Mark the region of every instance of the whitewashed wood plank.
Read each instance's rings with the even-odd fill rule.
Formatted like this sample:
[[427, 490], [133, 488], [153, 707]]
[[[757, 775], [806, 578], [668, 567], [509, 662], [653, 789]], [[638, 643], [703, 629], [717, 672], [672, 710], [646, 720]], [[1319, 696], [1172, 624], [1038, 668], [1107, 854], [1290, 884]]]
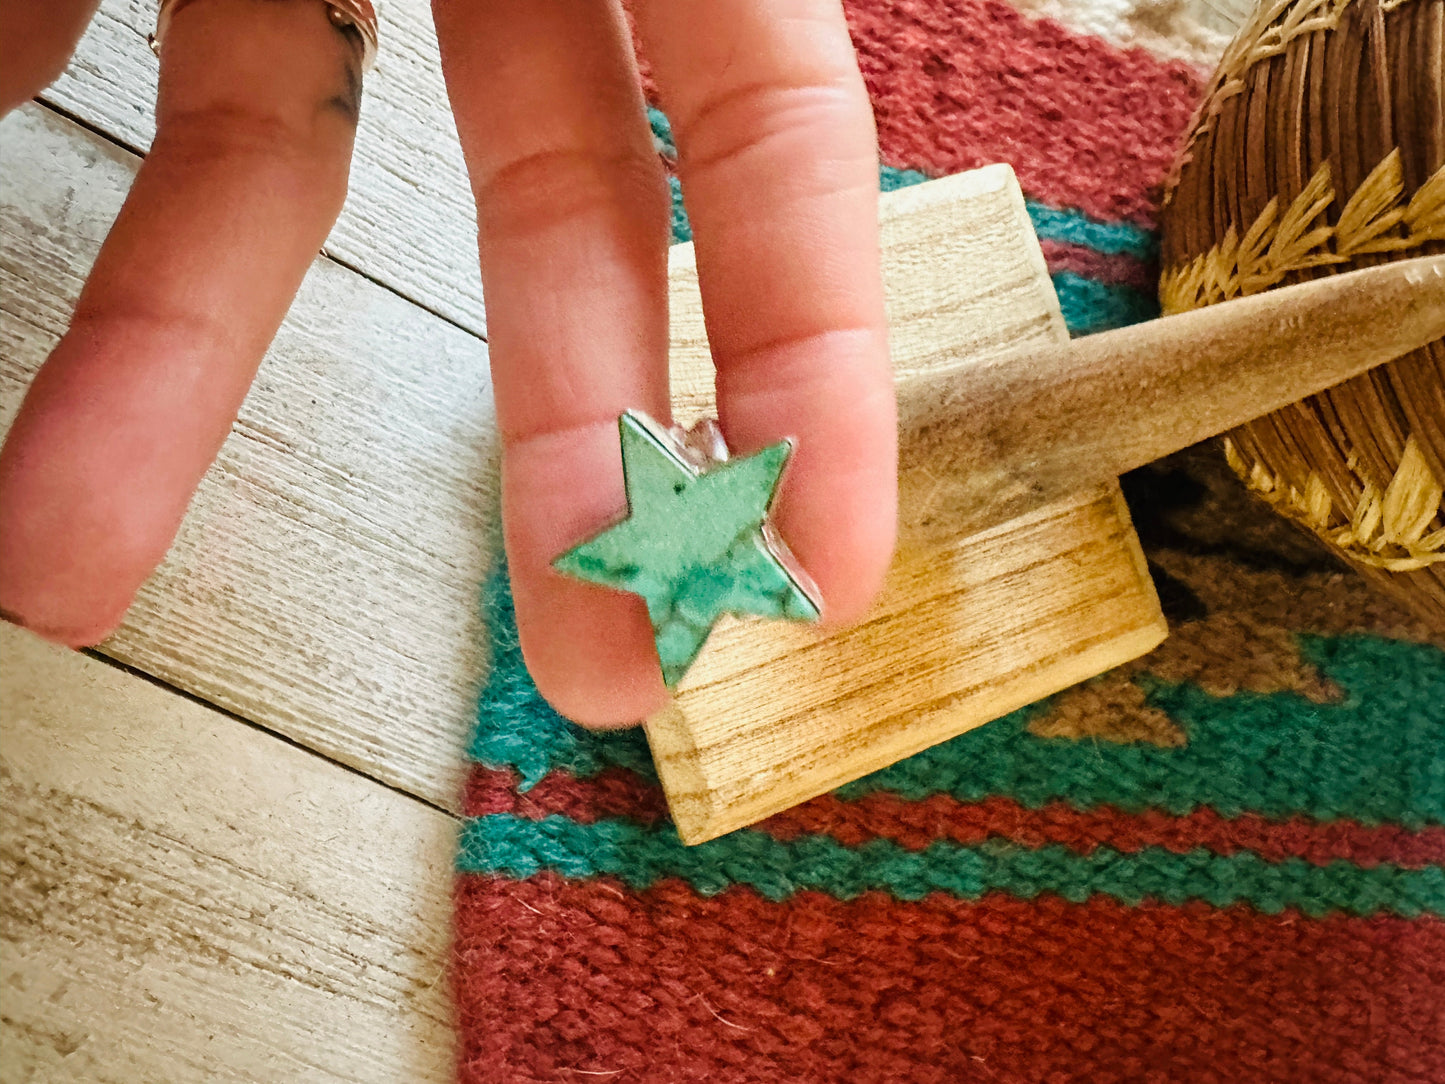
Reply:
[[[368, 76], [348, 202], [325, 247], [326, 253], [470, 330], [484, 335], [485, 323], [475, 241], [476, 222], [464, 162], [447, 101], [429, 5], [421, 0], [392, 0], [380, 6], [381, 47], [375, 70]], [[154, 22], [155, 0], [105, 0], [62, 78], [42, 97], [132, 147], [147, 149], [154, 135], [153, 107], [158, 66], [145, 40]], [[1203, 69], [1213, 65], [1227, 41], [1243, 0], [1015, 0], [1021, 10], [1055, 19], [1125, 47], [1142, 46], [1157, 56], [1181, 58]]]
[[[103, 646], [106, 653], [400, 788], [447, 807], [457, 800], [462, 747], [485, 664], [478, 598], [491, 551], [495, 500], [494, 421], [484, 343], [332, 262], [316, 261], [216, 463], [205, 478], [168, 559], [143, 589], [123, 628]], [[0, 177], [0, 432], [8, 428], [26, 385], [64, 327], [73, 299], [133, 176], [138, 159], [40, 106], [29, 106], [0, 122], [0, 151], [7, 166]]]
[[447, 981], [454, 818], [103, 662], [57, 648], [6, 625], [0, 638], [0, 947], [0, 1080], [134, 1084], [165, 1081], [349, 1082], [445, 1081], [453, 1076], [453, 1039]]
[[[478, 335], [485, 331], [477, 256], [475, 214], [461, 151], [446, 96], [429, 5], [421, 0], [392, 0], [379, 5], [381, 47], [375, 69], [367, 76], [348, 201], [324, 248], [326, 253]], [[62, 78], [41, 97], [127, 145], [145, 151], [154, 137], [154, 106], [158, 65], [146, 39], [154, 24], [156, 0], [104, 0]]]

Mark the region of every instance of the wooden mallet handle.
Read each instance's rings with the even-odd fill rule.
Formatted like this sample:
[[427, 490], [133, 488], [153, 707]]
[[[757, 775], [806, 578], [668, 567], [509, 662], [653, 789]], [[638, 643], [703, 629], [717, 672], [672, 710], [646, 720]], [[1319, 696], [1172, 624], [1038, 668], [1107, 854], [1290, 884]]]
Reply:
[[1084, 338], [1064, 346], [1038, 345], [993, 360], [972, 360], [900, 381], [900, 542], [905, 545], [937, 544], [1007, 521], [1349, 379], [1445, 335], [1445, 257], [1431, 255], [1333, 276]]

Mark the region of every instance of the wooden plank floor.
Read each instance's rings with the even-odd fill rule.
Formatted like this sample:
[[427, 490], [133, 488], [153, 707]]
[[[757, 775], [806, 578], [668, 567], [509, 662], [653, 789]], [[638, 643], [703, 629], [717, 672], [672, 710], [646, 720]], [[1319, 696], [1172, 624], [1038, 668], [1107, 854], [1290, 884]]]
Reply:
[[59, 649], [9, 626], [0, 626], [0, 802], [5, 810], [0, 840], [0, 1078], [6, 1082], [361, 1081], [443, 1081], [452, 1076], [452, 1034], [446, 975], [454, 817], [105, 662]]
[[[325, 257], [316, 261], [217, 461], [204, 479], [168, 559], [146, 585], [121, 630], [104, 645], [105, 653], [441, 807], [456, 802], [459, 758], [484, 668], [478, 597], [492, 548], [494, 423], [484, 342]], [[139, 162], [135, 156], [42, 106], [30, 105], [0, 121], [0, 381], [0, 428], [8, 428], [29, 380], [63, 330], [70, 308]]]
[[[8, 626], [0, 636], [0, 1081], [442, 1081], [454, 1075], [448, 985], [451, 874], [463, 746], [486, 665], [479, 590], [495, 548], [495, 435], [469, 194], [440, 79], [426, 4], [385, 5], [386, 51], [368, 87], [349, 204], [294, 304], [219, 459], [200, 488], [174, 548], [100, 658], [60, 651]], [[154, 3], [106, 0], [62, 81], [0, 124], [0, 427], [7, 430], [31, 376], [54, 344], [151, 138], [155, 64], [145, 42]]]

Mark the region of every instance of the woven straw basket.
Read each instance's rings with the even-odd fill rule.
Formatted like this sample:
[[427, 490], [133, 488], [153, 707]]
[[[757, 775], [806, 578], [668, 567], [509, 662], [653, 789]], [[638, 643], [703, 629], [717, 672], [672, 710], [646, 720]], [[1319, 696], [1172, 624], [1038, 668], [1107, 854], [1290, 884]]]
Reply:
[[[1185, 310], [1327, 274], [1445, 249], [1445, 0], [1266, 0], [1245, 23], [1225, 54], [1166, 189], [1163, 223], [1161, 298], [1166, 312]], [[1445, 629], [1445, 343], [1444, 339], [1333, 389], [1241, 427], [1225, 439], [1225, 452], [1238, 475], [1281, 513], [1313, 532], [1372, 581]]]

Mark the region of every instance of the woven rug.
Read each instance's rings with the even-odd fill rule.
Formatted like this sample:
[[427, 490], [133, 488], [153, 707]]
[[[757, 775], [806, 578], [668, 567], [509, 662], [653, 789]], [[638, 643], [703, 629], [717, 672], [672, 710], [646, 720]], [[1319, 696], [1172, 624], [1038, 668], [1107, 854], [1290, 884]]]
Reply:
[[[1126, 489], [1173, 634], [1151, 655], [761, 824], [696, 848], [682, 847], [668, 822], [641, 732], [594, 735], [563, 722], [539, 698], [521, 662], [504, 567], [487, 588], [494, 668], [479, 705], [457, 878], [455, 968], [464, 1081], [1166, 1081], [1445, 1082], [1445, 644], [1247, 496], [1211, 448], [1199, 448], [1125, 478]], [[1153, 316], [1154, 192], [1208, 74], [1197, 52], [1104, 3], [1016, 7], [986, 0], [868, 1], [847, 6], [877, 114], [884, 188], [1002, 160], [1021, 180], [1071, 331], [1081, 334]], [[652, 114], [661, 154], [673, 154], [664, 115]], [[685, 206], [676, 199], [674, 236], [688, 238]]]

